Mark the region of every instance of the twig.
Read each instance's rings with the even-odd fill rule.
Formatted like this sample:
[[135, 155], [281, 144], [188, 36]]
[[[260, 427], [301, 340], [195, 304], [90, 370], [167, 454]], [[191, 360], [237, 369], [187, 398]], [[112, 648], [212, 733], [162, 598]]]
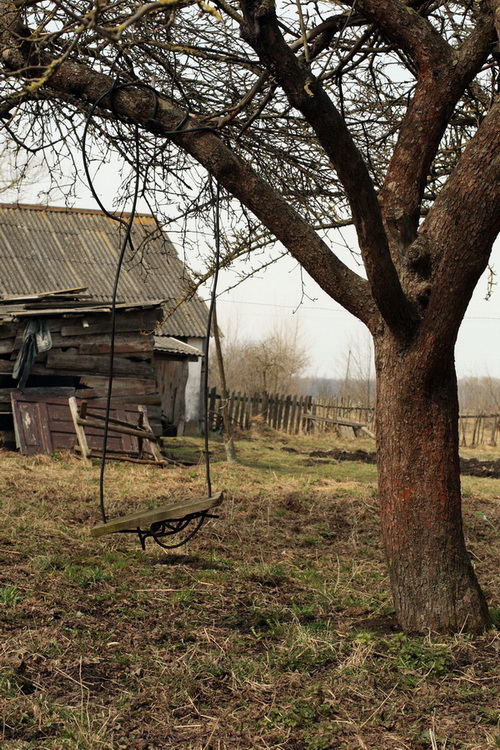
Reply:
[[382, 707], [389, 699], [395, 691], [397, 686], [399, 685], [395, 685], [380, 704], [358, 728], [359, 730], [364, 728], [379, 711]]

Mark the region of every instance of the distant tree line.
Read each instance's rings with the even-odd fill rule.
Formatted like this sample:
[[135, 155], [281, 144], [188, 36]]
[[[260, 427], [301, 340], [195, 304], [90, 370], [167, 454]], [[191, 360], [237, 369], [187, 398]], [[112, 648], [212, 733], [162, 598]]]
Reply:
[[[240, 338], [230, 333], [224, 338], [222, 345], [227, 386], [229, 390], [250, 393], [266, 392], [271, 393], [299, 393], [301, 377], [305, 373], [309, 360], [306, 346], [302, 343], [297, 328], [293, 329], [276, 325], [269, 333], [257, 340]], [[214, 364], [211, 378], [213, 385], [220, 385], [220, 377], [216, 363]]]
[[500, 379], [487, 376], [469, 376], [459, 380], [459, 397], [460, 407], [462, 412], [487, 413], [500, 413]]
[[[339, 354], [339, 377], [327, 378], [306, 374], [310, 359], [307, 345], [302, 339], [297, 329], [276, 326], [267, 334], [259, 339], [241, 338], [231, 333], [223, 339], [222, 344], [228, 390], [248, 394], [265, 392], [341, 399], [354, 406], [375, 406], [375, 381], [371, 359], [371, 352], [357, 342], [349, 344], [348, 349]], [[469, 376], [459, 379], [459, 393], [460, 411], [466, 413], [500, 413], [500, 379], [487, 376]], [[211, 373], [211, 386], [220, 387], [220, 380], [217, 366], [214, 362]]]

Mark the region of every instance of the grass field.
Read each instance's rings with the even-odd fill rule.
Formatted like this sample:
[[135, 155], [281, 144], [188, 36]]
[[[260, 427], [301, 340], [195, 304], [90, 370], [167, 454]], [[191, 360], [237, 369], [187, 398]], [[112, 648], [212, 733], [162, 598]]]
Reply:
[[[133, 536], [116, 535], [93, 540], [88, 529], [98, 521], [98, 466], [86, 469], [72, 456], [26, 458], [9, 452], [0, 453], [0, 622], [0, 749], [156, 750], [175, 747], [185, 750], [324, 750], [331, 748], [386, 750], [500, 748], [500, 631], [473, 638], [466, 635], [409, 637], [400, 632], [395, 622], [378, 535], [376, 469], [370, 464], [334, 461], [309, 455], [312, 451], [340, 446], [335, 438], [293, 438], [268, 432], [238, 440], [239, 466], [225, 464], [221, 444], [213, 444], [213, 488], [229, 490], [218, 520], [210, 521], [189, 545], [169, 554], [150, 542], [144, 553]], [[161, 468], [115, 464], [108, 465], [106, 485], [109, 515], [205, 494], [203, 466]], [[500, 621], [499, 538], [500, 480], [463, 477], [467, 542], [497, 625]], [[179, 438], [168, 445], [178, 455], [199, 455], [201, 441]], [[342, 448], [374, 450], [372, 441], [342, 441]], [[491, 448], [483, 456], [499, 458]]]

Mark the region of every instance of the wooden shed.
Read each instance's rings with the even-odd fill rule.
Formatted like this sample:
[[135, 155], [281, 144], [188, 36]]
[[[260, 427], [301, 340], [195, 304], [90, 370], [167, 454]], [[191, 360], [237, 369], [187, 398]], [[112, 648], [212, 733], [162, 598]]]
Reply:
[[[109, 364], [112, 284], [123, 230], [101, 212], [74, 209], [0, 204], [0, 429], [8, 442], [11, 438], [10, 393], [20, 385], [14, 369], [31, 321], [31, 327], [50, 332], [50, 348], [39, 352], [24, 387], [30, 392], [102, 398], [106, 393]], [[198, 428], [202, 415], [201, 381], [203, 350], [208, 314], [205, 304], [193, 293], [191, 280], [171, 243], [151, 216], [138, 215], [133, 228], [134, 252], [126, 255], [118, 292], [113, 399], [148, 405], [150, 420], [156, 432], [182, 433], [187, 427]]]

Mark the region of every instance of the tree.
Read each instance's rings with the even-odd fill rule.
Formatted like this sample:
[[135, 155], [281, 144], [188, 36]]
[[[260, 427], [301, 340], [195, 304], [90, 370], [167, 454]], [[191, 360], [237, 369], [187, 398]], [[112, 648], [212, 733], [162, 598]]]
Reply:
[[375, 390], [374, 386], [372, 361], [373, 357], [373, 352], [370, 339], [361, 341], [359, 337], [357, 338], [352, 338], [348, 345], [348, 349], [345, 358], [344, 374], [341, 390], [342, 397], [360, 405], [364, 405], [369, 407], [373, 406], [372, 401], [372, 394]]
[[230, 388], [250, 394], [258, 392], [277, 393], [289, 393], [293, 391], [296, 380], [304, 371], [308, 363], [306, 348], [301, 344], [298, 329], [280, 326], [275, 324], [272, 330], [261, 338], [256, 340], [247, 340], [230, 333], [225, 341], [224, 356], [227, 379]]
[[[373, 336], [377, 382], [377, 434], [381, 528], [397, 616], [405, 630], [480, 630], [489, 624], [486, 604], [467, 553], [462, 526], [459, 472], [457, 387], [453, 355], [457, 332], [476, 283], [486, 267], [500, 224], [500, 124], [499, 69], [500, 0], [349, 0], [285, 3], [278, 7], [268, 0], [190, 0], [141, 2], [2, 0], [0, 48], [4, 68], [2, 117], [9, 134], [21, 147], [40, 148], [55, 143], [53, 160], [70, 147], [92, 105], [96, 105], [91, 128], [98, 158], [112, 146], [128, 159], [138, 131], [144, 152], [141, 169], [150, 196], [172, 201], [187, 218], [196, 218], [209, 194], [200, 166], [218, 180], [226, 195], [229, 259], [239, 252], [253, 258], [267, 242], [278, 240], [331, 297], [362, 321]], [[350, 224], [355, 228], [366, 278], [353, 271], [334, 254], [330, 230]]]

